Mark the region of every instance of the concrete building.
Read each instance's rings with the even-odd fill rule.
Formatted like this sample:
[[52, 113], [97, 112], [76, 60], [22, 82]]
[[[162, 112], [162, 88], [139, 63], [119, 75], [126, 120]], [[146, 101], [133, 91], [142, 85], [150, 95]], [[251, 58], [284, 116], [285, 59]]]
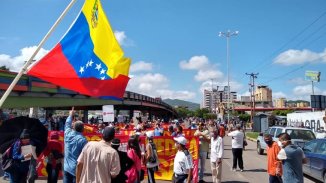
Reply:
[[308, 107], [310, 106], [310, 102], [302, 100], [298, 100], [294, 101], [290, 100], [291, 101], [287, 101], [286, 104], [287, 107]]
[[[216, 87], [218, 88], [211, 90], [204, 90], [204, 94], [203, 99], [202, 108], [206, 108], [210, 110], [210, 112], [216, 113], [216, 108], [218, 107], [219, 103], [223, 103], [226, 109], [227, 105], [228, 99], [228, 86], [221, 87], [222, 89], [223, 90], [219, 90], [219, 86]], [[237, 97], [237, 92], [230, 92], [230, 99], [231, 103], [236, 101]]]
[[206, 90], [206, 88], [204, 91], [203, 106], [201, 107], [209, 109], [210, 112], [215, 113], [216, 113], [218, 93], [217, 89], [210, 90]]
[[259, 87], [258, 85], [255, 91], [255, 95], [256, 107], [272, 107], [273, 105], [272, 95], [272, 91], [269, 87], [264, 85], [260, 85]]
[[275, 99], [274, 103], [274, 107], [277, 108], [285, 108], [286, 106], [286, 102], [288, 101], [284, 98], [277, 98], [279, 99]]

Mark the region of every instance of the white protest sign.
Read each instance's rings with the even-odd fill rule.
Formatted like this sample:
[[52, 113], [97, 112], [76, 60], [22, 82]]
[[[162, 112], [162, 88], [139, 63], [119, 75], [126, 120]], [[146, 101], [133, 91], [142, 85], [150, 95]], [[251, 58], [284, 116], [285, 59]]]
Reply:
[[103, 113], [103, 122], [113, 122], [114, 120], [114, 106], [112, 105], [105, 105], [102, 107]]

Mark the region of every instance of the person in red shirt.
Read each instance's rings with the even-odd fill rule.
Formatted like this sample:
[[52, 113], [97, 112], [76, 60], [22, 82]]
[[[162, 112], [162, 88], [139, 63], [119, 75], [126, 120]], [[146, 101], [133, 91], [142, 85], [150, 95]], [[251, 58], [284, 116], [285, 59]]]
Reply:
[[282, 166], [281, 161], [277, 159], [277, 156], [279, 152], [281, 149], [276, 142], [274, 142], [271, 135], [269, 134], [265, 134], [264, 136], [264, 140], [267, 145], [267, 157], [268, 161], [267, 168], [267, 172], [269, 175], [269, 183], [282, 183], [282, 177], [281, 179], [282, 173]]
[[46, 170], [48, 174], [48, 183], [57, 183], [58, 179], [59, 172], [62, 168], [62, 164], [61, 162], [63, 158], [63, 153], [62, 155], [63, 149], [62, 145], [59, 140], [59, 136], [58, 132], [54, 131], [50, 133], [50, 139], [48, 142], [47, 146], [44, 151], [44, 156], [47, 157], [47, 161]]

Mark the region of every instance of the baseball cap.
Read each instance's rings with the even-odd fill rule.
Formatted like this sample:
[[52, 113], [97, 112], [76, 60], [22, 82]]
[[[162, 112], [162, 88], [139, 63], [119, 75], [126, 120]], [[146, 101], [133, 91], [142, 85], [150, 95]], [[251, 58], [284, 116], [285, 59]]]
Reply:
[[180, 137], [175, 137], [174, 140], [175, 141], [180, 144], [185, 145], [187, 144], [187, 139], [184, 137], [182, 136], [178, 136]]

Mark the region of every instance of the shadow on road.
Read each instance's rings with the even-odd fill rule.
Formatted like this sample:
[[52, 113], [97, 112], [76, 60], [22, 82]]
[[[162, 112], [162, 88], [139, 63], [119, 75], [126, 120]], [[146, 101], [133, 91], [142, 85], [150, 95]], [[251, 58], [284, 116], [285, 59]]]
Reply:
[[204, 173], [204, 176], [212, 176], [212, 174], [210, 173]]
[[267, 170], [265, 169], [247, 169], [246, 171], [246, 169], [243, 171], [248, 172], [267, 172]]

